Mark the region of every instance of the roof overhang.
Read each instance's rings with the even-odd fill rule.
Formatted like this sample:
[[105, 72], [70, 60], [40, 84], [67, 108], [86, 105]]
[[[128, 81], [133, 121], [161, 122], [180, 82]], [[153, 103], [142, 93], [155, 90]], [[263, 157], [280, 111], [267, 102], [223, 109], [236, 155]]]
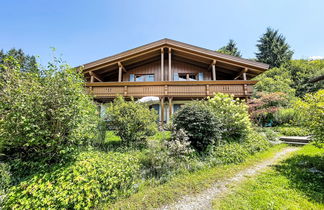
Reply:
[[187, 57], [194, 59], [198, 59], [204, 62], [216, 62], [222, 65], [228, 65], [235, 66], [241, 68], [246, 68], [259, 74], [265, 71], [269, 68], [269, 65], [251, 60], [241, 58], [229, 55], [224, 54], [211, 50], [195, 46], [181, 42], [169, 39], [163, 39], [158, 41], [147, 44], [124, 52], [111, 56], [88, 63], [76, 68], [82, 68], [83, 73], [87, 73], [91, 71], [96, 71], [105, 68], [115, 68], [118, 64], [123, 63], [123, 65], [127, 65], [140, 59], [144, 60], [152, 58], [160, 55], [162, 49], [171, 48], [173, 54], [181, 56], [184, 55]]

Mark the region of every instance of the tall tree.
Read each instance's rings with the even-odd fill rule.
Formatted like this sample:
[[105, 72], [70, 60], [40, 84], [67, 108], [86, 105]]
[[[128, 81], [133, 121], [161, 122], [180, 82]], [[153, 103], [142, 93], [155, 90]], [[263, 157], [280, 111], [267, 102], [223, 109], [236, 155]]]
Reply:
[[217, 52], [234, 56], [241, 57], [241, 54], [236, 45], [236, 42], [234, 40], [230, 39], [228, 43], [224, 46], [217, 50]]
[[36, 59], [35, 56], [31, 56], [24, 53], [22, 49], [17, 49], [13, 48], [11, 49], [5, 53], [3, 50], [0, 50], [0, 64], [4, 64], [5, 63], [4, 59], [7, 57], [13, 57], [16, 63], [17, 62], [20, 66], [20, 71], [25, 72], [37, 72], [39, 71], [37, 65]]
[[271, 68], [274, 67], [279, 67], [284, 63], [292, 59], [293, 52], [291, 49], [290, 51], [290, 47], [286, 42], [286, 38], [276, 30], [273, 29], [268, 27], [266, 31], [258, 41], [257, 47], [259, 51], [255, 53], [258, 61], [269, 64]]

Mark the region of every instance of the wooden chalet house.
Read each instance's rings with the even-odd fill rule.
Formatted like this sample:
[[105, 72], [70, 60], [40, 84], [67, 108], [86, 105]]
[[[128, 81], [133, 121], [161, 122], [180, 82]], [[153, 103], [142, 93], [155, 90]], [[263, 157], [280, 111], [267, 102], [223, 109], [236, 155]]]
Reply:
[[212, 95], [217, 92], [232, 94], [236, 97], [243, 98], [247, 98], [252, 95], [253, 85], [257, 82], [250, 79], [267, 70], [269, 65], [261, 63], [216, 52], [211, 50], [168, 39], [164, 39], [117, 54], [83, 65], [83, 71], [87, 81], [86, 87], [90, 89], [94, 95], [96, 100], [102, 103], [112, 101], [118, 94], [128, 98], [132, 97], [136, 99], [148, 96], [152, 96], [159, 97], [159, 101], [152, 105], [159, 113], [161, 123], [167, 121], [178, 108], [187, 101], [194, 99], [201, 99]]

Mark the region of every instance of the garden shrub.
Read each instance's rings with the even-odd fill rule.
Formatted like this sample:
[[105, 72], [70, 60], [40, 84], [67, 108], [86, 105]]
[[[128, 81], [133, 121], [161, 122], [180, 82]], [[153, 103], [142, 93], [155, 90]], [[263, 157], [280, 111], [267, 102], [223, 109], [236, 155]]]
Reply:
[[90, 151], [92, 152], [84, 152], [80, 154], [75, 162], [65, 166], [59, 166], [49, 172], [37, 174], [15, 186], [11, 187], [7, 196], [4, 202], [4, 209], [87, 209], [95, 207], [101, 202], [109, 202], [119, 197], [127, 195], [134, 191], [135, 183], [137, 181], [140, 166], [137, 158], [131, 155], [114, 152], [109, 153]]
[[270, 146], [269, 139], [254, 131], [252, 132], [250, 132], [244, 140], [243, 144], [242, 145], [250, 155], [252, 155], [258, 152], [264, 151], [268, 149]]
[[211, 156], [206, 158], [210, 163], [213, 166], [220, 164], [236, 164], [245, 161], [246, 158], [251, 155], [255, 154], [255, 153], [263, 151], [269, 148], [270, 144], [265, 137], [254, 131], [247, 134], [247, 135], [241, 143], [235, 142], [226, 143], [216, 147], [214, 149], [210, 155]]
[[267, 127], [276, 125], [275, 124], [274, 120], [275, 122], [274, 116], [276, 112], [282, 108], [287, 107], [289, 104], [289, 100], [291, 100], [290, 96], [282, 92], [267, 93], [265, 92], [260, 92], [255, 96], [257, 97], [249, 101], [249, 111], [251, 120], [256, 124], [260, 126], [267, 126]]
[[247, 158], [249, 154], [242, 144], [235, 142], [230, 142], [232, 143], [227, 143], [219, 146], [214, 149], [213, 154], [213, 158], [215, 158], [217, 164], [218, 163], [225, 164], [238, 163], [242, 162]]
[[277, 125], [292, 124], [296, 124], [297, 118], [298, 120], [298, 115], [294, 109], [292, 108], [282, 108], [275, 112], [273, 116], [274, 116], [274, 124]]
[[306, 136], [310, 135], [309, 131], [307, 129], [300, 127], [275, 127], [274, 129], [279, 133], [282, 135], [289, 136]]
[[142, 103], [135, 102], [133, 98], [131, 101], [126, 101], [120, 96], [118, 96], [113, 103], [109, 104], [107, 111], [107, 118], [110, 124], [115, 130], [117, 135], [121, 138], [122, 142], [129, 145], [134, 144], [143, 143], [143, 141], [147, 136], [151, 136], [155, 134], [157, 130], [157, 120], [158, 116], [155, 110], [150, 110], [146, 104]]
[[74, 69], [58, 61], [52, 64], [36, 73], [30, 72], [22, 72], [19, 66], [15, 60], [9, 57], [5, 61], [0, 67], [3, 71], [2, 79], [0, 79], [0, 93], [1, 97], [0, 104], [0, 145], [2, 145], [2, 152], [8, 159], [17, 158], [28, 160], [41, 160], [44, 162], [55, 162], [60, 161], [63, 156], [70, 154], [80, 145], [88, 143], [93, 139], [97, 137], [96, 131], [97, 125], [97, 109], [91, 98], [85, 93], [83, 76]]
[[190, 142], [187, 140], [189, 139], [185, 132], [181, 129], [173, 132], [171, 139], [163, 140], [150, 140], [148, 143], [148, 148], [145, 152], [142, 161], [144, 172], [144, 176], [154, 177], [159, 178], [163, 177], [167, 177], [175, 173], [175, 171], [179, 171], [183, 169], [189, 169], [190, 165], [189, 161], [194, 151], [190, 146]]
[[210, 107], [205, 105], [205, 103], [197, 101], [195, 101], [185, 105], [177, 111], [174, 115], [173, 123], [176, 130], [182, 129], [186, 131], [192, 146], [199, 152], [205, 151], [208, 147], [214, 145], [221, 137], [222, 132], [221, 128], [222, 124], [217, 118], [215, 118], [213, 113]]
[[250, 132], [251, 128], [251, 124], [247, 110], [248, 108], [244, 101], [237, 98], [235, 100], [232, 95], [225, 94], [221, 93], [216, 93], [213, 98], [208, 99], [207, 104], [211, 109], [215, 118], [221, 122], [221, 130], [223, 130], [222, 137], [223, 140], [231, 141], [232, 140], [239, 140], [243, 138]]
[[310, 131], [313, 136], [314, 140], [318, 143], [324, 143], [324, 91], [323, 89], [315, 93], [312, 93], [306, 94], [303, 100], [298, 100], [295, 105], [295, 109], [302, 113], [303, 120], [302, 122], [305, 127]]
[[9, 187], [10, 187], [11, 183], [11, 179], [10, 166], [8, 164], [1, 162], [0, 163], [0, 205], [2, 202], [2, 196], [4, 196], [4, 195]]
[[254, 129], [259, 135], [263, 135], [267, 140], [272, 141], [278, 141], [280, 136], [280, 134], [278, 132], [274, 131], [275, 129], [271, 127], [257, 127]]

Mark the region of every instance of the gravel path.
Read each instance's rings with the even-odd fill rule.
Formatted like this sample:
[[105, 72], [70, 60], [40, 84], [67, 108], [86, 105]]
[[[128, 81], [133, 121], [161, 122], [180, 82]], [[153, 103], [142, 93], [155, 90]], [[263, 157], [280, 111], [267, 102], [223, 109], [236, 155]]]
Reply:
[[177, 202], [173, 204], [162, 207], [161, 210], [174, 209], [192, 210], [203, 209], [203, 210], [212, 208], [212, 201], [219, 196], [220, 196], [228, 190], [228, 185], [238, 184], [240, 182], [247, 176], [251, 176], [280, 161], [290, 153], [300, 149], [295, 147], [289, 147], [285, 148], [279, 152], [273, 157], [257, 164], [236, 174], [234, 177], [217, 182], [210, 188], [198, 194], [193, 195], [184, 197]]

